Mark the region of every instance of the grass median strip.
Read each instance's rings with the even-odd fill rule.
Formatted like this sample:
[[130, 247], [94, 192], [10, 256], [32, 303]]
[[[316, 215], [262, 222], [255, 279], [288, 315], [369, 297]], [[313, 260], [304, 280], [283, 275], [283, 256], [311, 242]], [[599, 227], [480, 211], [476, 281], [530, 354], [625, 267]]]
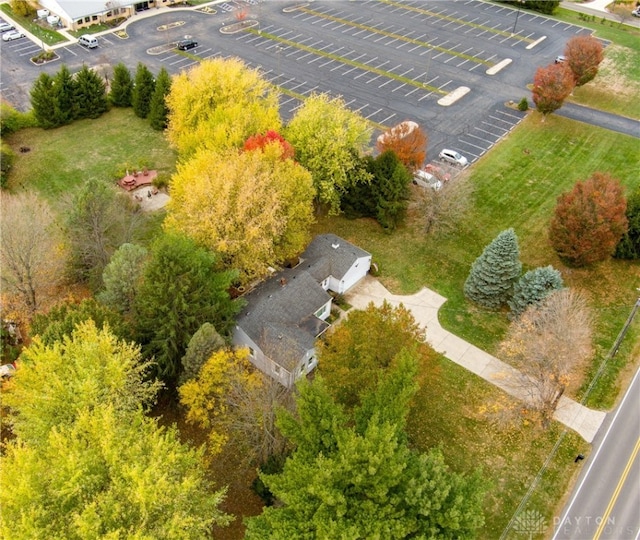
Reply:
[[307, 46], [297, 42], [262, 31], [251, 29], [246, 29], [245, 31], [261, 37], [270, 39], [277, 42], [294, 47], [312, 54], [330, 59], [379, 75], [419, 88], [420, 88], [445, 96], [448, 92], [440, 89], [414, 80], [400, 75], [367, 65], [367, 64], [351, 60], [335, 54], [325, 52], [315, 48]]
[[364, 30], [376, 34], [386, 36], [401, 41], [419, 46], [425, 48], [444, 53], [466, 60], [489, 66], [493, 66], [495, 62], [484, 60], [475, 56], [462, 53], [443, 47], [432, 45], [427, 42], [417, 39], [412, 38], [391, 32], [380, 30], [374, 27], [326, 14], [305, 7], [301, 7], [296, 10], [301, 11], [324, 19], [340, 23], [355, 28]]
[[499, 30], [479, 24], [467, 21], [450, 16], [444, 15], [421, 8], [411, 6], [391, 0], [378, 0], [381, 2], [389, 5], [403, 8], [407, 10], [439, 18], [443, 20], [453, 22], [475, 28], [506, 37], [511, 37], [520, 41], [528, 43], [532, 43], [534, 40], [530, 38], [515, 35], [508, 31]]

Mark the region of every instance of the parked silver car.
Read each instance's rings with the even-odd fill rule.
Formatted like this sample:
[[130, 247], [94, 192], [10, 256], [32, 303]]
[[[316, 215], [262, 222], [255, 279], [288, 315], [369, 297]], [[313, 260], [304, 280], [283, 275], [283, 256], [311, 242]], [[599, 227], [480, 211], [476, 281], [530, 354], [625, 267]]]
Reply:
[[464, 167], [468, 164], [468, 159], [457, 152], [453, 150], [447, 149], [443, 149], [439, 154], [439, 159], [450, 163]]
[[26, 35], [20, 31], [16, 30], [12, 30], [2, 34], [2, 40], [5, 41], [11, 41], [17, 39], [22, 38]]

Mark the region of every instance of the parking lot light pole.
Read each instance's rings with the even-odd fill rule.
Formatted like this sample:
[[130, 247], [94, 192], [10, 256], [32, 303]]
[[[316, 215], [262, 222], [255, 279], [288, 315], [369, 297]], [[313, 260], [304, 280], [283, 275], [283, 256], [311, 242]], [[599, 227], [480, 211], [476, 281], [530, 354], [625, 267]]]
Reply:
[[514, 35], [515, 33], [517, 23], [521, 7], [525, 0], [518, 0], [517, 4], [518, 6], [515, 20], [513, 29], [511, 34]]

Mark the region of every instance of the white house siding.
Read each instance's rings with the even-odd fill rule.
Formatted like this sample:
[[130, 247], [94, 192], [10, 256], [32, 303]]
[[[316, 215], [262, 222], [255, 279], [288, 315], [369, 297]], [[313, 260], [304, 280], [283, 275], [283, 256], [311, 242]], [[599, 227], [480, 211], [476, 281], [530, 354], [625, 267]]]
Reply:
[[347, 291], [363, 278], [365, 277], [369, 270], [371, 265], [371, 256], [357, 258], [358, 259], [346, 273], [341, 280], [339, 280], [330, 275], [328, 288], [333, 291], [342, 294]]

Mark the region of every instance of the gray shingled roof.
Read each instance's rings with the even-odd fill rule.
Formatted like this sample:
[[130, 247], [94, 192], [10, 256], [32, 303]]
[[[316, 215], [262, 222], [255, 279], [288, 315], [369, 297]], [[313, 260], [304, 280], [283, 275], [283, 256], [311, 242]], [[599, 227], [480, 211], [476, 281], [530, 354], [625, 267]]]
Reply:
[[294, 269], [284, 269], [242, 297], [248, 302], [236, 322], [269, 358], [291, 371], [304, 352], [314, 346], [315, 338], [330, 326], [325, 322], [318, 319], [313, 314], [329, 301], [330, 296], [308, 272], [299, 266]]
[[362, 249], [333, 234], [323, 234], [315, 237], [301, 256], [302, 261], [301, 266], [312, 275], [317, 281], [321, 281], [330, 275], [339, 280], [343, 278], [348, 271], [359, 258], [371, 255]]

